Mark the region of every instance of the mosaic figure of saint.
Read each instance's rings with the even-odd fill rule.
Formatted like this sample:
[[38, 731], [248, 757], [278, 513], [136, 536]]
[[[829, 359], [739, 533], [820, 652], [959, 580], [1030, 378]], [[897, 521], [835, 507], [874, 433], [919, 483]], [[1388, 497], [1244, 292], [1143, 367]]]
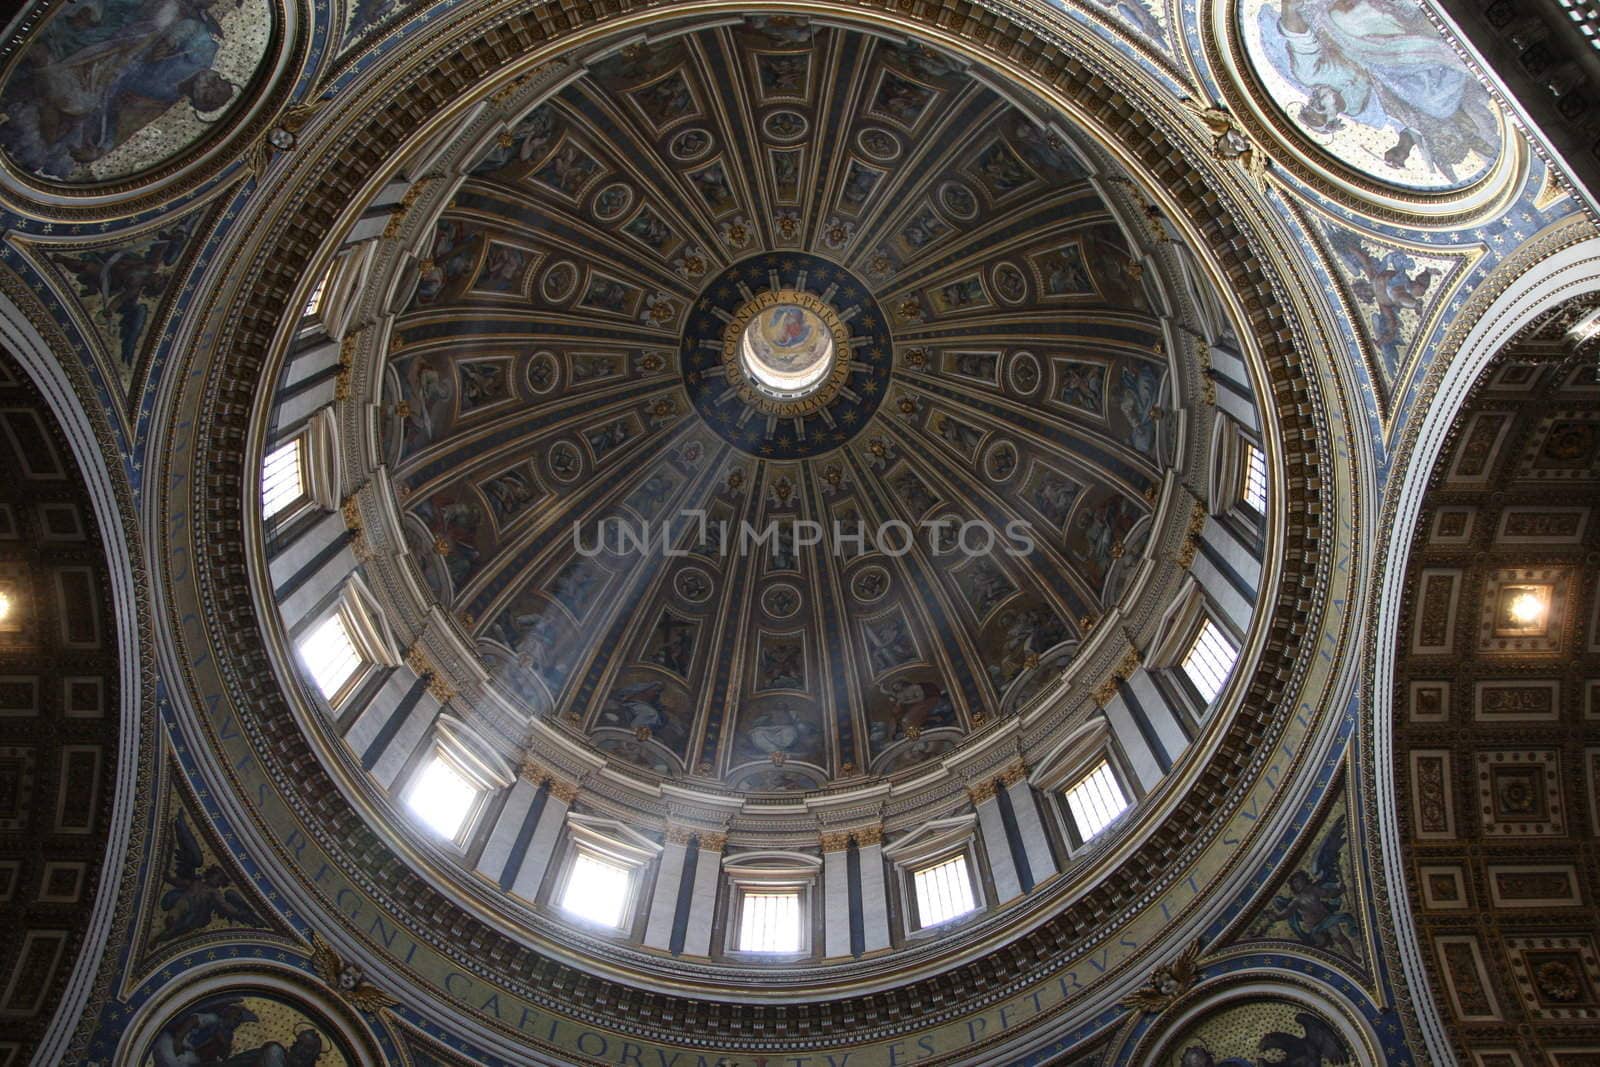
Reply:
[[1313, 133], [1334, 133], [1349, 119], [1397, 129], [1395, 143], [1382, 154], [1389, 168], [1405, 168], [1414, 151], [1420, 151], [1432, 168], [1456, 182], [1456, 170], [1474, 152], [1487, 159], [1497, 155], [1500, 129], [1486, 92], [1429, 22], [1418, 5], [1400, 0], [1281, 0], [1275, 20], [1263, 9], [1263, 37], [1280, 36], [1284, 51], [1268, 48], [1281, 73], [1309, 94], [1296, 116]]

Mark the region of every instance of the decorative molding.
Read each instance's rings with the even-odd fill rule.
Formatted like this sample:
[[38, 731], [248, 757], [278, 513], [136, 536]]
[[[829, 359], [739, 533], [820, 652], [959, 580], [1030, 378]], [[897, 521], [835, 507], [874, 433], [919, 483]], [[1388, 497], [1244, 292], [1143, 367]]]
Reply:
[[305, 103], [290, 105], [279, 114], [276, 122], [262, 133], [245, 155], [245, 169], [247, 173], [259, 179], [266, 171], [276, 153], [290, 151], [297, 145], [299, 131], [313, 118], [326, 102], [326, 98], [318, 96]]
[[372, 559], [373, 555], [365, 535], [365, 527], [359, 492], [346, 497], [340, 506], [340, 511], [347, 527], [352, 534], [351, 551], [359, 562], [366, 562]]
[[1197, 962], [1202, 942], [1197, 938], [1175, 959], [1154, 969], [1145, 985], [1121, 1001], [1123, 1005], [1141, 1013], [1159, 1013], [1164, 1011], [1196, 985], [1200, 977], [1200, 969]]
[[[448, 704], [456, 695], [455, 691], [434, 666], [422, 644], [418, 642], [413, 644], [405, 653], [405, 664], [425, 683], [428, 693], [441, 705]], [[524, 770], [529, 765], [525, 761]]]
[[1266, 172], [1271, 163], [1270, 158], [1242, 129], [1227, 108], [1213, 105], [1207, 106], [1191, 98], [1185, 98], [1183, 102], [1213, 136], [1212, 153], [1218, 162], [1240, 164], [1255, 184], [1264, 191], [1267, 187]]
[[820, 834], [820, 846], [823, 852], [838, 852], [848, 850], [852, 834], [847, 831], [830, 831]]
[[375, 1014], [398, 1003], [396, 999], [380, 989], [367, 980], [365, 971], [357, 964], [345, 961], [319, 934], [313, 932], [311, 964], [313, 969], [326, 986], [361, 1012]]

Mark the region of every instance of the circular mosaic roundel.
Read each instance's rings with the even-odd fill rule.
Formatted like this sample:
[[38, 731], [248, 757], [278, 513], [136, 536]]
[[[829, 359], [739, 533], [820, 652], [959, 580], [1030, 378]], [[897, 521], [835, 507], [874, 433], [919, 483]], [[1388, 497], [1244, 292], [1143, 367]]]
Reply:
[[799, 399], [813, 394], [835, 367], [839, 355], [829, 323], [823, 317], [824, 308], [813, 308], [810, 301], [781, 293], [772, 295], [774, 302], [757, 308], [739, 334], [737, 349], [741, 368], [759, 390], [777, 399]]
[[775, 459], [803, 458], [831, 451], [855, 436], [870, 421], [887, 390], [894, 351], [886, 320], [869, 291], [851, 272], [821, 257], [798, 253], [768, 253], [736, 263], [709, 284], [688, 319], [682, 341], [684, 383], [696, 412], [724, 439], [748, 454]]
[[1428, 19], [1420, 4], [1329, 3], [1325, 0], [1240, 0], [1235, 10], [1246, 57], [1273, 104], [1299, 134], [1348, 167], [1390, 186], [1428, 193], [1465, 189], [1490, 171], [1505, 150], [1504, 121], [1490, 95]]

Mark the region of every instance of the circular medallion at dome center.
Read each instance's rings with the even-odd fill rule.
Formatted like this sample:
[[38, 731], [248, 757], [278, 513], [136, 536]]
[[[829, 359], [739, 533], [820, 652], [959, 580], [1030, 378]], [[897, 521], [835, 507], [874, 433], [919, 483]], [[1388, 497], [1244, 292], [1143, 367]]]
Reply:
[[820, 257], [799, 253], [768, 253], [734, 264], [707, 286], [688, 320], [681, 348], [685, 387], [697, 412], [721, 436], [745, 452], [767, 458], [800, 458], [830, 451], [856, 435], [871, 419], [887, 390], [894, 352], [886, 321], [870, 292], [850, 271]]
[[740, 333], [738, 348], [741, 368], [757, 389], [779, 400], [798, 400], [815, 393], [833, 371], [838, 355], [832, 327], [803, 298], [804, 294], [784, 292], [771, 295], [775, 303], [758, 309]]

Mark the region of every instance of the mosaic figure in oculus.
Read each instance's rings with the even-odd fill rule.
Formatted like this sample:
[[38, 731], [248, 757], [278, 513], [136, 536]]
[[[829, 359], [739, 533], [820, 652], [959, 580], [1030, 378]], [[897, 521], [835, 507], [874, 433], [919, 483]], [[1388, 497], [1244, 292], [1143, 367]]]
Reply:
[[205, 138], [242, 100], [266, 58], [276, 21], [267, 0], [80, 0], [62, 5], [11, 68], [0, 91], [0, 147], [13, 164], [33, 177], [76, 184], [110, 181], [159, 166]]
[[1502, 151], [1501, 121], [1486, 91], [1429, 22], [1419, 5], [1401, 0], [1245, 0], [1237, 10], [1245, 49], [1270, 97], [1302, 133], [1345, 165], [1391, 185], [1435, 192], [1463, 188], [1488, 171]]
[[142, 1067], [311, 1067], [343, 1067], [360, 1062], [332, 1029], [311, 1014], [275, 996], [221, 994], [208, 997], [174, 1014], [161, 1029], [144, 1055]]

